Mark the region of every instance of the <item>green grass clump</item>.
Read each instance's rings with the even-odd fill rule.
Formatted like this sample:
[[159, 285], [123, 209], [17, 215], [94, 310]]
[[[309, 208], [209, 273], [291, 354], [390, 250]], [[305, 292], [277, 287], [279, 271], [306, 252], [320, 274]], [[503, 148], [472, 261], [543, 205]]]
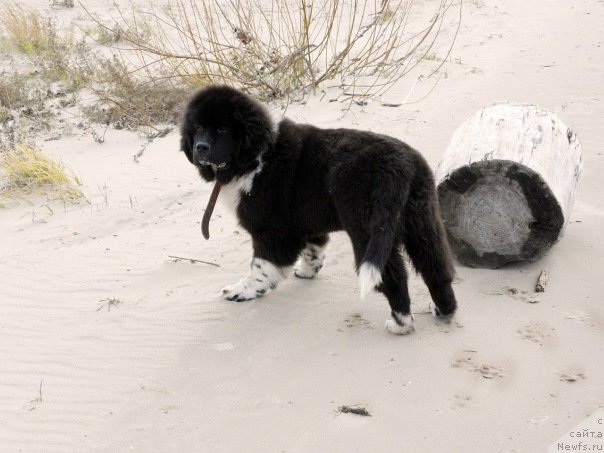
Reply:
[[6, 175], [7, 180], [2, 192], [10, 192], [16, 190], [31, 192], [55, 193], [62, 201], [78, 201], [85, 197], [79, 188], [80, 182], [77, 176], [68, 173], [64, 166], [60, 163], [55, 161], [29, 145], [18, 143], [13, 148], [3, 150], [0, 154], [0, 167]]

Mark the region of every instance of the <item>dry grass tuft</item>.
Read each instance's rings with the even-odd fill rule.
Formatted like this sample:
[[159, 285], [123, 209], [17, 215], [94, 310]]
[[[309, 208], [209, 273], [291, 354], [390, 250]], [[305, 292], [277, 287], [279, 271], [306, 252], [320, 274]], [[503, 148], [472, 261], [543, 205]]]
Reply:
[[0, 19], [0, 25], [6, 32], [8, 36], [21, 52], [29, 55], [44, 52], [51, 48], [56, 37], [51, 21], [42, 17], [38, 12], [16, 5], [4, 6]]
[[53, 194], [63, 201], [72, 202], [81, 200], [85, 197], [79, 188], [80, 182], [77, 176], [68, 172], [62, 164], [53, 160], [31, 146], [18, 143], [11, 149], [7, 149], [0, 153], [0, 168], [5, 172], [7, 180], [2, 192], [9, 193], [15, 190], [30, 192], [42, 192], [48, 194]]
[[71, 91], [81, 88], [86, 83], [88, 67], [84, 64], [88, 56], [89, 49], [82, 40], [77, 41], [71, 32], [60, 33], [57, 25], [51, 17], [44, 17], [37, 11], [20, 6], [10, 5], [4, 5], [0, 12], [0, 26], [6, 33], [8, 40], [34, 64], [38, 76], [50, 81], [64, 81]]

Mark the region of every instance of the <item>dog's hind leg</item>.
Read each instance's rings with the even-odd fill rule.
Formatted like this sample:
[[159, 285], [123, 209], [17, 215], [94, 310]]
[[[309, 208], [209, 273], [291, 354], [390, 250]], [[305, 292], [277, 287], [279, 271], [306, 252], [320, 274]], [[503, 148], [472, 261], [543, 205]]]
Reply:
[[452, 287], [452, 283], [454, 276], [454, 268], [445, 230], [440, 217], [437, 197], [432, 178], [427, 172], [419, 183], [423, 186], [411, 194], [405, 210], [404, 221], [404, 242], [405, 248], [414, 266], [421, 275], [430, 292], [433, 303], [432, 308], [434, 316], [448, 321], [456, 311], [457, 303]]
[[330, 236], [326, 235], [321, 235], [312, 238], [307, 241], [305, 247], [302, 251], [294, 272], [297, 277], [307, 279], [315, 277], [323, 266], [325, 255], [324, 251]]
[[[365, 297], [370, 291], [377, 288], [382, 282], [386, 265], [391, 258], [396, 241], [397, 227], [406, 198], [407, 191], [405, 187], [396, 187], [394, 184], [375, 189], [371, 202], [370, 215], [365, 225], [366, 235], [356, 233], [357, 237], [365, 238], [365, 245], [355, 253], [358, 268], [361, 291], [361, 298]], [[356, 241], [355, 250], [363, 241]]]
[[[390, 258], [398, 254], [399, 234], [401, 219], [409, 191], [409, 183], [400, 173], [405, 170], [396, 165], [387, 168], [383, 165], [368, 172], [365, 165], [359, 166], [353, 174], [355, 184], [351, 184], [351, 172], [336, 173], [331, 190], [332, 195], [342, 226], [351, 238], [359, 278], [361, 299], [376, 288], [387, 294], [392, 310], [404, 316], [410, 315], [408, 294], [406, 288], [405, 270], [400, 257]], [[411, 325], [402, 318], [398, 320], [400, 325]], [[395, 283], [396, 278], [405, 278], [404, 282]], [[385, 282], [387, 266], [388, 280]], [[359, 179], [359, 175], [364, 175], [364, 179]]]
[[382, 271], [371, 261], [364, 261], [370, 241], [367, 237], [348, 231], [351, 238], [356, 261], [359, 268], [359, 276], [362, 298], [374, 288], [386, 296], [391, 309], [391, 319], [386, 321], [386, 327], [389, 332], [401, 335], [411, 333], [414, 329], [414, 322], [410, 306], [410, 297], [408, 292], [407, 273], [398, 245], [390, 246], [386, 260]]
[[414, 321], [410, 306], [410, 298], [408, 290], [408, 280], [404, 262], [400, 253], [398, 247], [393, 247], [390, 257], [382, 274], [382, 283], [377, 287], [378, 291], [382, 292], [387, 298], [391, 308], [391, 319], [386, 320], [386, 329], [392, 333], [402, 335], [410, 333], [414, 330]]

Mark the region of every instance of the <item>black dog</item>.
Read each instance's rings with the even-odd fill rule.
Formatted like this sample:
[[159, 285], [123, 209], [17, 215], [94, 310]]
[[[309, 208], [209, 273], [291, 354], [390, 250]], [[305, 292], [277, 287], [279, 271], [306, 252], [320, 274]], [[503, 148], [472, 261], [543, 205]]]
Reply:
[[[216, 181], [212, 203], [219, 192], [233, 208], [241, 225], [250, 233], [253, 243], [253, 256], [250, 275], [238, 283], [224, 289], [223, 293], [227, 300], [245, 301], [263, 296], [287, 276], [291, 267], [301, 257], [294, 274], [302, 278], [313, 278], [321, 269], [329, 232], [345, 229], [352, 242], [363, 297], [373, 289], [383, 292], [390, 304], [392, 317], [385, 325], [391, 333], [404, 334], [414, 330], [405, 265], [401, 253], [403, 246], [429, 289], [433, 302], [433, 314], [448, 320], [456, 310], [457, 304], [451, 284], [454, 273], [449, 247], [441, 220], [432, 172], [422, 156], [406, 144], [389, 136], [349, 129], [320, 129], [314, 126], [297, 124], [287, 119], [275, 124], [262, 104], [237, 90], [224, 86], [208, 86], [194, 94], [186, 108], [181, 130], [181, 149], [206, 181]], [[208, 206], [205, 222], [205, 236], [212, 207]]]

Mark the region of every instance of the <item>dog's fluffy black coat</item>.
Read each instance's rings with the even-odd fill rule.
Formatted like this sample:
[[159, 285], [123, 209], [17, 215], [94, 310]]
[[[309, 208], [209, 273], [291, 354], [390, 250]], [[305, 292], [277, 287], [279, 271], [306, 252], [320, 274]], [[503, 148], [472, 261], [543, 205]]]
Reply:
[[[306, 267], [297, 276], [312, 277], [322, 266], [322, 252], [330, 232], [344, 229], [350, 237], [361, 280], [384, 294], [390, 303], [393, 330], [404, 334], [413, 329], [405, 265], [399, 249], [403, 246], [429, 289], [434, 303], [435, 316], [450, 317], [458, 307], [451, 285], [454, 271], [446, 236], [441, 222], [432, 172], [423, 157], [408, 145], [392, 137], [350, 129], [321, 129], [284, 119], [275, 125], [262, 104], [237, 90], [224, 86], [208, 86], [194, 94], [186, 107], [181, 129], [181, 149], [206, 181], [218, 181], [224, 186], [233, 186], [238, 191], [235, 208], [239, 222], [251, 234], [253, 245], [252, 273], [258, 267], [257, 273], [224, 292], [230, 300], [244, 300], [263, 295], [276, 284], [284, 270], [295, 263], [301, 255]], [[249, 292], [255, 278], [257, 284], [256, 291]]]

